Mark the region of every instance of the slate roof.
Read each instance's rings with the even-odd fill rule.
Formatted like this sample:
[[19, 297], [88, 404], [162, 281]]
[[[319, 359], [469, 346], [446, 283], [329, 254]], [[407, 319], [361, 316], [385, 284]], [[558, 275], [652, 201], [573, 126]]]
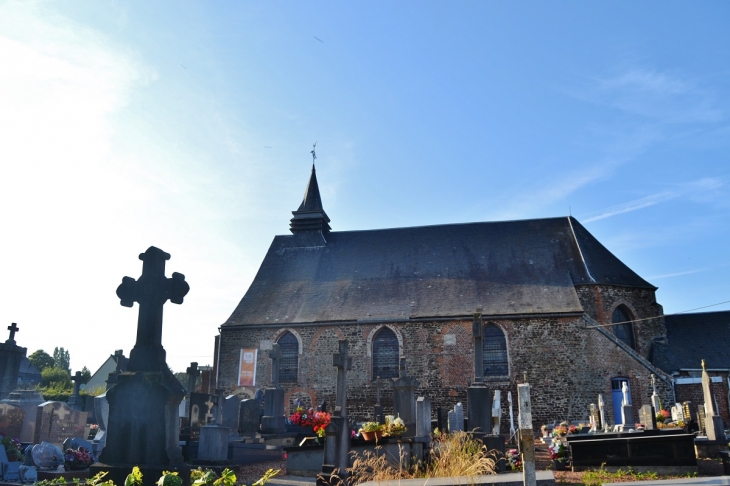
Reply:
[[468, 316], [481, 306], [485, 315], [504, 315], [583, 312], [574, 285], [596, 283], [655, 289], [604, 248], [575, 218], [562, 217], [516, 221], [473, 223], [359, 231], [331, 232], [323, 238], [320, 232], [276, 236], [252, 284], [235, 310], [223, 326], [321, 322], [338, 321]]
[[683, 369], [701, 369], [701, 359], [705, 359], [708, 369], [730, 369], [730, 311], [721, 311], [717, 312], [692, 313], [664, 316], [667, 333], [667, 343], [655, 342], [653, 349], [652, 362], [657, 367], [669, 373]]

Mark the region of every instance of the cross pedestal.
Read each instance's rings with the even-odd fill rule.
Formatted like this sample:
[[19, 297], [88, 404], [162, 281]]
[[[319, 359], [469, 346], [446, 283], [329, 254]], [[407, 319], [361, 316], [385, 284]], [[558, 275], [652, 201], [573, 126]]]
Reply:
[[400, 374], [399, 378], [394, 380], [393, 385], [393, 397], [394, 411], [403, 421], [407, 429], [403, 436], [406, 437], [414, 437], [416, 432], [416, 396], [415, 392], [418, 385], [418, 381], [408, 376], [406, 368], [406, 358], [401, 358], [399, 366]]
[[116, 292], [123, 306], [130, 307], [139, 302], [139, 312], [136, 344], [131, 351], [127, 371], [118, 375], [118, 383], [107, 391], [109, 414], [107, 441], [98, 463], [93, 465], [90, 474], [107, 471], [111, 480], [118, 484], [124, 484], [126, 476], [136, 464], [143, 472], [143, 486], [153, 486], [163, 470], [179, 471], [184, 486], [189, 486], [189, 467], [184, 464], [179, 442], [179, 404], [186, 392], [166, 365], [166, 354], [161, 342], [163, 307], [167, 300], [180, 305], [189, 288], [182, 274], [173, 273], [172, 278], [165, 278], [165, 263], [171, 256], [154, 246], [138, 257], [143, 261], [143, 270], [139, 281], [125, 276]]
[[83, 397], [80, 396], [79, 391], [82, 379], [82, 375], [80, 371], [77, 371], [74, 376], [70, 377], [74, 384], [73, 392], [68, 401], [68, 406], [76, 410], [83, 411], [84, 406], [84, 402]]
[[264, 390], [264, 415], [261, 420], [261, 430], [263, 434], [284, 434], [286, 426], [284, 412], [284, 390], [279, 387], [279, 370], [281, 358], [281, 351], [278, 343], [274, 343], [269, 353], [272, 363], [271, 386]]
[[[325, 428], [326, 437], [325, 442], [324, 462], [322, 468], [322, 473], [317, 479], [317, 484], [346, 484], [348, 475], [347, 468], [349, 463], [350, 431], [347, 418], [346, 403], [346, 372], [352, 368], [352, 358], [348, 356], [348, 348], [349, 342], [345, 340], [339, 340], [339, 353], [333, 355], [333, 366], [337, 366], [337, 391], [335, 411], [332, 415], [330, 424]], [[331, 476], [336, 471], [336, 477]]]
[[483, 328], [482, 315], [476, 312], [473, 316], [472, 329], [474, 348], [474, 380], [467, 389], [467, 408], [468, 430], [473, 431], [476, 436], [481, 436], [491, 433], [491, 416], [492, 402], [490, 390], [484, 382], [483, 343]]

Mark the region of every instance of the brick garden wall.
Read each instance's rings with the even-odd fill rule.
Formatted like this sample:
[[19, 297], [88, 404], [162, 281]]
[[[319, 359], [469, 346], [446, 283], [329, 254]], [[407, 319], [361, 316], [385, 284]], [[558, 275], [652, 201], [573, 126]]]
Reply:
[[[611, 378], [624, 377], [630, 379], [634, 409], [649, 403], [652, 391], [649, 371], [597, 330], [588, 328], [579, 316], [558, 318], [484, 319], [496, 324], [505, 332], [508, 349], [510, 375], [487, 381], [489, 386], [502, 391], [503, 431], [508, 431], [507, 392], [511, 390], [516, 407], [516, 387], [525, 372], [531, 385], [534, 427], [556, 420], [585, 420], [590, 403], [597, 403], [598, 393], [603, 394], [609, 420], [613, 424]], [[348, 414], [358, 419], [371, 418], [375, 397], [369, 339], [381, 324], [355, 323], [344, 325], [313, 325], [276, 328], [222, 328], [219, 386], [235, 391], [240, 348], [264, 348], [259, 352], [256, 382], [258, 387], [269, 385], [270, 363], [265, 348], [288, 329], [301, 340], [298, 383], [283, 383], [290, 409], [296, 397], [314, 405], [322, 400], [334, 404], [336, 369], [332, 364], [332, 355], [336, 353], [339, 339], [349, 339], [353, 366], [348, 375]], [[406, 356], [408, 375], [418, 378], [417, 396], [430, 396], [434, 414], [437, 407], [452, 408], [459, 400], [467, 406], [466, 389], [473, 376], [473, 352], [470, 320], [446, 320], [388, 324], [402, 340], [401, 356]], [[651, 305], [655, 296], [651, 291], [601, 286], [583, 286], [576, 289], [589, 314], [603, 323], [618, 301], [625, 304], [640, 317], [656, 315], [661, 306]], [[652, 339], [664, 330], [664, 322], [658, 319], [636, 327], [637, 345], [642, 354], [648, 350]], [[658, 378], [657, 387], [663, 403], [674, 403], [671, 387]], [[386, 412], [392, 411], [392, 392], [387, 382], [380, 396]]]
[[[675, 386], [677, 402], [681, 403], [685, 401], [691, 401], [694, 405], [698, 407], [703, 405], [705, 400], [701, 383], [696, 384], [679, 384]], [[711, 382], [711, 391], [718, 405], [718, 413], [723, 419], [726, 425], [730, 423], [730, 415], [728, 407], [728, 388], [726, 376], [723, 376], [723, 381], [719, 383]]]

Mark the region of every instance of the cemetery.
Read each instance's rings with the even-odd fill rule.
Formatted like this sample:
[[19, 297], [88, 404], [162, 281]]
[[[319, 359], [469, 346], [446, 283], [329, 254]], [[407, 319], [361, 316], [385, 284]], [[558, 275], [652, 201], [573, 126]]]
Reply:
[[[698, 473], [698, 459], [728, 457], [723, 419], [718, 415], [705, 362], [701, 362], [704, 403], [681, 402], [664, 411], [652, 376], [651, 404], [633, 410], [625, 382], [622, 387], [621, 415], [612, 421], [602, 395], [585, 412], [585, 422], [574, 423], [565, 421], [539, 426], [533, 420], [532, 409], [535, 398], [527, 378], [517, 385], [517, 395], [490, 387], [484, 376], [482, 342], [484, 338], [481, 312], [473, 313], [472, 340], [474, 350], [473, 379], [467, 390], [467, 403], [455, 402], [452, 409], [434, 408], [429, 396], [418, 396], [419, 379], [409, 375], [406, 357], [399, 358], [397, 378], [392, 378], [387, 407], [378, 377], [376, 402], [368, 416], [351, 416], [347, 391], [348, 375], [355, 365], [349, 340], [341, 338], [329, 364], [336, 372], [335, 402], [310, 407], [300, 398], [289, 407], [280, 384], [282, 352], [277, 342], [269, 350], [271, 385], [257, 390], [252, 398], [245, 398], [218, 387], [213, 394], [195, 391], [195, 381], [200, 372], [195, 362], [187, 370], [188, 381], [184, 386], [169, 372], [161, 339], [163, 305], [168, 301], [181, 305], [190, 287], [181, 273], [165, 277], [165, 263], [171, 256], [153, 246], [139, 256], [144, 266], [139, 280], [125, 276], [117, 291], [122, 306], [139, 305], [136, 344], [124, 369], [110, 373], [106, 391], [88, 402], [80, 395], [81, 373], [74, 375], [74, 390], [68, 402], [45, 401], [37, 390], [13, 389], [26, 349], [16, 345], [17, 324], [9, 325], [10, 336], [0, 349], [4, 395], [0, 403], [0, 425], [3, 435], [0, 457], [2, 483], [31, 483], [62, 478], [95, 481], [100, 477], [117, 484], [153, 485], [163, 475], [172, 475], [181, 486], [205, 479], [218, 485], [235, 484], [235, 471], [245, 471], [250, 464], [280, 462], [287, 474], [314, 485], [385, 483], [398, 479], [400, 484], [460, 484], [467, 480], [474, 484], [554, 484], [558, 471], [615, 470], [620, 468], [674, 475], [692, 475]], [[538, 467], [537, 450], [549, 452], [549, 471]], [[267, 479], [275, 484], [277, 471], [269, 470]], [[502, 417], [509, 417], [509, 427], [501, 428]]]

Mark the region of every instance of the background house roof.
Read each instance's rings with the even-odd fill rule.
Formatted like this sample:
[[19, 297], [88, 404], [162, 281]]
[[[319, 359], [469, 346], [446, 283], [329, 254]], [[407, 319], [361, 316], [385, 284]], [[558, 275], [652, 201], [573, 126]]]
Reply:
[[664, 316], [667, 333], [667, 343], [655, 342], [653, 351], [652, 360], [654, 365], [669, 373], [683, 369], [701, 369], [701, 359], [705, 360], [708, 369], [730, 369], [730, 355], [727, 350], [730, 342], [730, 310], [719, 312], [691, 313]]
[[654, 288], [615, 257], [573, 218], [558, 218], [430, 226], [362, 231], [331, 232], [322, 239], [321, 233], [299, 233], [292, 235], [276, 236], [251, 286], [225, 325], [320, 322], [365, 319], [391, 319], [465, 316], [481, 307], [484, 315], [583, 312], [574, 285], [595, 283], [647, 288]]

